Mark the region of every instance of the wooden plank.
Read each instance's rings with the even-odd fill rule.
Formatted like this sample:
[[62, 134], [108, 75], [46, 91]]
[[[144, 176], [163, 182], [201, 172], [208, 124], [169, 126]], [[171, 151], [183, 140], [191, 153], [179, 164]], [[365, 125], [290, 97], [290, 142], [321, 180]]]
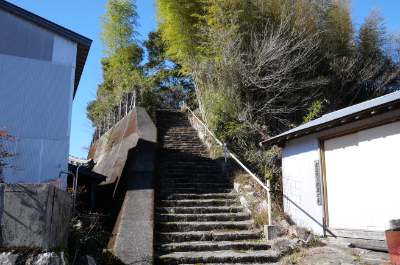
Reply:
[[327, 194], [326, 175], [325, 155], [325, 153], [324, 140], [318, 140], [319, 150], [320, 157], [321, 163], [322, 180], [323, 188], [323, 203], [324, 223], [324, 228], [328, 227], [329, 226], [329, 222], [328, 203]]
[[326, 229], [327, 233], [327, 236], [341, 237], [352, 238], [366, 239], [373, 240], [386, 240], [385, 233], [384, 231], [377, 231], [365, 230], [345, 229], [332, 228], [328, 228]]

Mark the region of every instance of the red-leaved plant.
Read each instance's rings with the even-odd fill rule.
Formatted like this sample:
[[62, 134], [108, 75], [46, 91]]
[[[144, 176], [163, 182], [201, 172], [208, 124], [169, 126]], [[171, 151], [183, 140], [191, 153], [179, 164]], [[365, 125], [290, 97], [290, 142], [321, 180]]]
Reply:
[[0, 127], [0, 183], [5, 181], [2, 177], [3, 170], [9, 168], [18, 169], [18, 167], [5, 163], [4, 160], [5, 158], [14, 156], [20, 154], [14, 154], [10, 153], [5, 150], [3, 150], [4, 146], [4, 142], [7, 141], [13, 143], [22, 139], [23, 138], [17, 138], [8, 133], [7, 128], [11, 127], [9, 126], [5, 126], [7, 127]]

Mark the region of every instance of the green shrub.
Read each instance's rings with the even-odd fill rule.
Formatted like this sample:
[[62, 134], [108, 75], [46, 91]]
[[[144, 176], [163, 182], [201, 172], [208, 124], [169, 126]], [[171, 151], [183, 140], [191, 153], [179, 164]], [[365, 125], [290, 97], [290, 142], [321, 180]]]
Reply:
[[75, 217], [71, 220], [69, 232], [68, 237], [68, 254], [70, 263], [73, 264], [80, 256], [88, 255], [94, 258], [100, 265], [103, 261], [103, 249], [105, 249], [112, 234], [104, 230], [100, 225], [98, 220], [99, 216], [92, 216], [89, 218], [92, 218], [88, 224], [83, 223]]

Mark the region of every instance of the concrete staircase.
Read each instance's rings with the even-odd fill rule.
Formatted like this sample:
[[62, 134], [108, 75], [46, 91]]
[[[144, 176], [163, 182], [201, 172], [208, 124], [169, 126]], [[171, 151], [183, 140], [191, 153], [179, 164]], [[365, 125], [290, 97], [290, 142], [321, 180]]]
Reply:
[[275, 262], [279, 257], [278, 253], [269, 250], [271, 245], [261, 239], [260, 233], [247, 230], [252, 224], [249, 214], [243, 212], [243, 208], [239, 204], [235, 194], [231, 193], [232, 185], [228, 179], [222, 175], [221, 166], [210, 158], [206, 149], [191, 126], [185, 114], [176, 110], [158, 110], [157, 115], [157, 122], [158, 136], [155, 223], [155, 240], [156, 264], [169, 264], [262, 263]]

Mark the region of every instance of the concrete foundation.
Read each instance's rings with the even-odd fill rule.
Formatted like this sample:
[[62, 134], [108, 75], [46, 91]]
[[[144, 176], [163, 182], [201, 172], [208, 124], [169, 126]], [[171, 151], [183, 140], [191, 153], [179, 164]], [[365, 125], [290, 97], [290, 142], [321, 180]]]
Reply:
[[277, 238], [277, 227], [274, 225], [265, 225], [264, 228], [264, 235], [267, 240], [272, 240]]
[[70, 194], [50, 184], [10, 184], [2, 183], [0, 186], [0, 248], [7, 247], [38, 247], [44, 250], [49, 250], [61, 247], [66, 245], [68, 233], [70, 213], [72, 203]]

